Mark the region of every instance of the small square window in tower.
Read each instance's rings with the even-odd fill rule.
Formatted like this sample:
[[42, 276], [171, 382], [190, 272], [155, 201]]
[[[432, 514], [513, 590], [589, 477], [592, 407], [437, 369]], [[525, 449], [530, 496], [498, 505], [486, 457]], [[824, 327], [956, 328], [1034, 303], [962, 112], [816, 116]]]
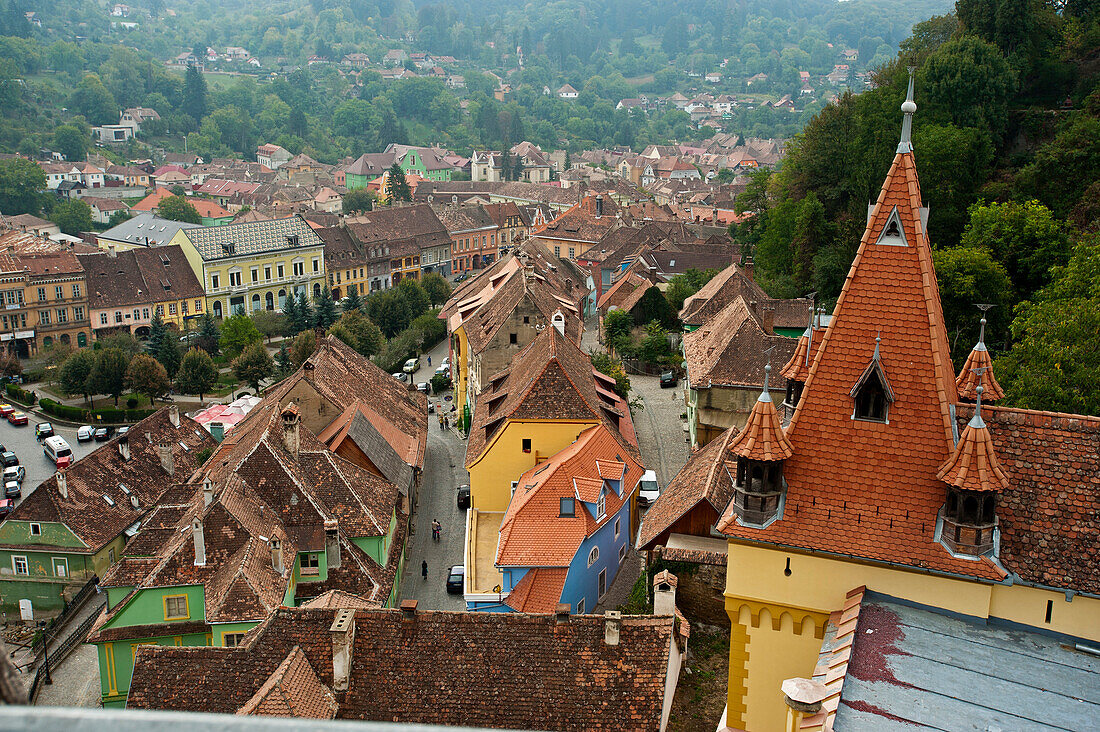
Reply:
[[896, 398], [890, 385], [880, 358], [880, 349], [881, 337], [877, 337], [874, 353], [870, 362], [849, 393], [855, 399], [852, 419], [888, 423], [889, 408]]

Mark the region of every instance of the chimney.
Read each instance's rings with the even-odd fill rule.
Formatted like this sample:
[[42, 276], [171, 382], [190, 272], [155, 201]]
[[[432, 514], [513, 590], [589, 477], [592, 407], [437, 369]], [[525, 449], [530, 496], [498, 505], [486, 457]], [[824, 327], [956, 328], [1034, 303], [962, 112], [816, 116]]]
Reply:
[[406, 599], [401, 601], [400, 608], [403, 619], [411, 620], [416, 616], [418, 602], [414, 599]]
[[327, 566], [331, 569], [339, 568], [341, 565], [341, 557], [338, 530], [338, 523], [336, 519], [327, 519], [324, 526], [326, 547], [326, 556]]
[[603, 199], [602, 195], [597, 195], [595, 198], [595, 214], [597, 218], [601, 217], [603, 214]]
[[821, 682], [803, 678], [791, 678], [783, 681], [781, 687], [788, 710], [784, 732], [797, 732], [801, 729], [802, 721], [805, 717], [816, 715], [821, 711], [823, 701], [828, 695], [825, 685]]
[[168, 416], [169, 422], [171, 423], [172, 427], [178, 429], [180, 426], [180, 416], [179, 407], [175, 404], [169, 405]]
[[610, 610], [604, 613], [605, 644], [609, 646], [615, 646], [619, 645], [622, 622], [621, 612]]
[[653, 580], [654, 586], [654, 616], [675, 615], [676, 607], [675, 603], [678, 578], [666, 569], [655, 575]]
[[273, 569], [281, 576], [284, 574], [283, 556], [281, 542], [279, 539], [273, 537], [269, 540], [269, 544]]
[[754, 266], [753, 259], [751, 256], [744, 258], [742, 265], [745, 275], [749, 279], [750, 283], [754, 281]]
[[775, 309], [774, 305], [764, 305], [761, 314], [762, 326], [766, 333], [770, 334], [774, 334], [774, 321]]
[[209, 477], [204, 479], [203, 486], [204, 507], [208, 506], [212, 503], [214, 495], [214, 486]]
[[203, 526], [201, 519], [197, 516], [193, 519], [192, 529], [195, 557], [194, 562], [195, 566], [205, 566], [206, 562]]
[[349, 689], [350, 671], [354, 643], [355, 625], [354, 611], [350, 609], [341, 609], [336, 612], [333, 624], [330, 628], [333, 650], [333, 691], [338, 692], [345, 692]]
[[117, 255], [116, 250], [116, 246], [113, 244], [108, 244], [107, 251], [109, 258], [115, 258]]
[[281, 413], [283, 430], [283, 439], [284, 445], [296, 460], [299, 454], [300, 440], [300, 413], [296, 405], [293, 402], [288, 404], [283, 409]]
[[173, 476], [175, 467], [174, 462], [174, 455], [170, 444], [157, 445], [157, 449], [161, 464], [163, 468], [169, 476]]
[[211, 435], [216, 442], [221, 443], [224, 439], [225, 430], [224, 428], [224, 424], [220, 422], [211, 422], [209, 425]]
[[131, 456], [129, 443], [128, 442], [128, 435], [123, 435], [118, 438], [118, 448], [121, 456], [124, 461], [129, 461]]
[[560, 603], [556, 605], [555, 612], [555, 623], [558, 625], [568, 623], [569, 619], [571, 606], [567, 603]]
[[552, 326], [558, 331], [560, 335], [564, 337], [565, 333], [565, 319], [562, 312], [559, 308], [552, 316], [551, 321]]
[[61, 470], [56, 473], [56, 483], [58, 492], [62, 499], [67, 499], [68, 494], [67, 491], [67, 478], [64, 470]]

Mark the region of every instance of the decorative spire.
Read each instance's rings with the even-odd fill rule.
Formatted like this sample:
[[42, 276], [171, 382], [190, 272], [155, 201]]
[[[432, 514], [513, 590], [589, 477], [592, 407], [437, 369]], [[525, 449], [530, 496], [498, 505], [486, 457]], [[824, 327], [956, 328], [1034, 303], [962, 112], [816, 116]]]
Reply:
[[[976, 395], [976, 403], [974, 415], [969, 423], [969, 426], [977, 428], [984, 429], [986, 426], [981, 416], [981, 398], [985, 388], [979, 384], [975, 389]], [[978, 369], [978, 371], [984, 373], [985, 369]], [[979, 372], [979, 377], [982, 375]]]
[[876, 362], [880, 361], [880, 354], [881, 332], [876, 335], [875, 343], [875, 347], [872, 360]]
[[769, 353], [769, 361], [764, 368], [765, 374], [763, 388], [762, 392], [758, 399], [761, 402], [772, 402], [769, 391], [769, 385], [770, 373], [772, 369], [770, 362], [770, 351]]
[[989, 431], [981, 416], [981, 396], [984, 388], [979, 384], [975, 389], [977, 398], [974, 416], [965, 429], [953, 453], [943, 464], [937, 473], [937, 478], [960, 490], [979, 491], [1001, 491], [1009, 486], [1009, 478], [999, 464]]
[[914, 99], [914, 75], [915, 67], [910, 66], [908, 69], [909, 75], [907, 97], [901, 106], [903, 117], [901, 139], [896, 152], [899, 154], [912, 152], [913, 148], [911, 140], [912, 124], [912, 118], [917, 109]]
[[1004, 393], [993, 372], [992, 359], [984, 342], [985, 326], [987, 322], [985, 312], [990, 309], [992, 305], [981, 304], [977, 306], [982, 312], [980, 335], [977, 344], [974, 346], [956, 380], [956, 385], [959, 397], [966, 400], [976, 400], [977, 387], [981, 387], [986, 401], [994, 401], [1003, 397]]

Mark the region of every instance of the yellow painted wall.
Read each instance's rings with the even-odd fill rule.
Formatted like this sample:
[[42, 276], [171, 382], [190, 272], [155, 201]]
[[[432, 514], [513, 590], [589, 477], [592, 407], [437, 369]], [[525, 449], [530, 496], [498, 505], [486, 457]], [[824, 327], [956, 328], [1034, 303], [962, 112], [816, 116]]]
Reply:
[[[511, 482], [517, 480], [527, 470], [573, 443], [581, 432], [597, 422], [543, 420], [533, 421], [507, 420], [487, 446], [478, 462], [470, 467], [471, 505], [481, 511], [502, 512], [506, 510], [511, 497]], [[528, 454], [522, 451], [522, 440], [526, 438], [532, 439], [531, 450]]]
[[121, 556], [125, 543], [125, 536], [120, 534], [93, 556], [93, 565], [96, 576], [102, 578], [111, 564], [110, 558], [113, 557], [116, 562]]
[[[1020, 585], [1004, 586], [746, 544], [729, 541], [725, 605], [732, 624], [728, 694], [730, 725], [739, 726], [735, 712], [743, 714], [741, 726], [751, 732], [783, 729], [787, 710], [778, 687], [784, 678], [811, 676], [820, 646], [820, 628], [828, 614], [841, 608], [849, 591], [861, 586], [892, 597], [980, 619], [996, 618], [1095, 641], [1100, 640], [1100, 600], [1078, 596], [1067, 602], [1065, 594]], [[1053, 600], [1051, 623], [1045, 621], [1048, 600]], [[800, 626], [804, 623], [815, 625], [814, 633]]]
[[[464, 328], [460, 326], [452, 335], [453, 363], [453, 370], [457, 378], [453, 386], [456, 404], [457, 414], [461, 416], [467, 401], [467, 390], [469, 383], [469, 354], [468, 343]], [[472, 414], [474, 405], [471, 405]]]

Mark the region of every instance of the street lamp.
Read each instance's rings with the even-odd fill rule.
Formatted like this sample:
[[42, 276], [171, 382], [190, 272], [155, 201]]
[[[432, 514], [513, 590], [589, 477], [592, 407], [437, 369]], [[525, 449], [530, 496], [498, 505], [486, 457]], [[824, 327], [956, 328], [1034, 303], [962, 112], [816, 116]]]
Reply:
[[48, 652], [48, 641], [46, 633], [46, 626], [47, 624], [45, 620], [37, 620], [37, 626], [42, 630], [43, 654], [43, 661], [45, 669], [45, 673], [44, 684], [52, 684], [49, 665]]

